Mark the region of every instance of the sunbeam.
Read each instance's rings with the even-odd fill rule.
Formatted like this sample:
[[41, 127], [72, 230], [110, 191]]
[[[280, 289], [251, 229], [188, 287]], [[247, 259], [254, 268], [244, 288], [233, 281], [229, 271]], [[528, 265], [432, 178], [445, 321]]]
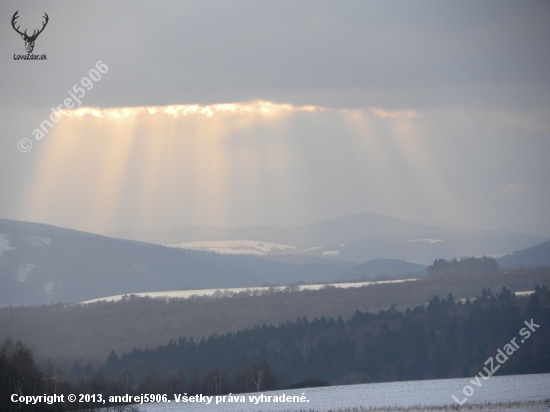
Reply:
[[[351, 212], [373, 209], [380, 206], [401, 216], [421, 204], [438, 209], [437, 198], [445, 186], [437, 179], [417, 127], [419, 113], [409, 110], [392, 112], [378, 108], [358, 109], [334, 109], [316, 106], [298, 106], [261, 101], [246, 103], [97, 109], [85, 107], [63, 112], [64, 117], [41, 143], [47, 145], [28, 189], [23, 212], [28, 219], [53, 222], [70, 220], [75, 227], [100, 232], [114, 230], [122, 226], [134, 227], [169, 226], [167, 215], [181, 223], [212, 223], [222, 225], [253, 224], [271, 219], [275, 222], [288, 222], [297, 219], [297, 210], [313, 211], [320, 202]], [[66, 205], [60, 205], [55, 201], [61, 197], [72, 199]], [[325, 187], [332, 187], [332, 195], [326, 192]]]

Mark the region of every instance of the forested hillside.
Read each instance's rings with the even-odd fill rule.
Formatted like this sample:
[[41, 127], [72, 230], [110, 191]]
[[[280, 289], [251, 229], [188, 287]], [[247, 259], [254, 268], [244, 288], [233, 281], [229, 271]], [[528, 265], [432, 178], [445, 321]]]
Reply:
[[[508, 353], [509, 359], [498, 374], [537, 373], [550, 372], [550, 292], [546, 287], [530, 298], [518, 299], [505, 288], [495, 296], [485, 289], [474, 303], [457, 304], [453, 296], [441, 299], [436, 296], [425, 306], [418, 306], [402, 312], [392, 308], [377, 314], [357, 311], [350, 320], [323, 318], [310, 321], [304, 318], [277, 326], [262, 326], [220, 336], [215, 335], [197, 342], [183, 338], [153, 350], [134, 350], [118, 359], [113, 352], [105, 366], [118, 376], [132, 376], [134, 380], [148, 386], [156, 379], [158, 383], [178, 376], [184, 378], [189, 391], [213, 394], [223, 392], [250, 391], [254, 386], [253, 378], [263, 371], [266, 381], [255, 389], [273, 389], [308, 379], [327, 381], [334, 384], [446, 378], [476, 375], [482, 369], [487, 358], [493, 355], [513, 338], [517, 339], [519, 347]], [[531, 320], [541, 327], [531, 331], [529, 340], [518, 332], [525, 327], [524, 320]]]
[[394, 259], [375, 259], [355, 266], [349, 269], [340, 275], [340, 279], [348, 281], [352, 280], [394, 279], [397, 278], [420, 278], [426, 276], [426, 265]]
[[[44, 377], [44, 368], [39, 369], [30, 350], [24, 346], [7, 341], [0, 348], [0, 403], [7, 405], [9, 382], [25, 382], [25, 395], [51, 393], [100, 393], [104, 396], [123, 393], [178, 393], [213, 395], [266, 390], [307, 385], [342, 384], [461, 377], [471, 377], [480, 373], [486, 378], [498, 370], [497, 374], [550, 373], [550, 289], [538, 287], [531, 297], [517, 297], [504, 288], [496, 295], [485, 289], [474, 302], [457, 303], [452, 294], [444, 299], [434, 296], [428, 304], [400, 311], [393, 308], [375, 313], [357, 311], [349, 320], [322, 317], [311, 321], [302, 318], [276, 326], [262, 326], [222, 335], [214, 335], [197, 341], [183, 337], [151, 350], [136, 349], [119, 357], [113, 350], [104, 365], [95, 370], [75, 363], [70, 376], [63, 376], [50, 364], [47, 376], [55, 376], [56, 388], [51, 387]], [[28, 367], [20, 367], [23, 360]], [[491, 357], [493, 365], [486, 363]]]
[[428, 277], [451, 276], [458, 277], [468, 275], [487, 275], [500, 272], [499, 266], [496, 260], [485, 256], [478, 258], [461, 258], [460, 260], [454, 259], [450, 261], [442, 259], [436, 259], [432, 265], [427, 268]]
[[497, 260], [502, 269], [510, 269], [519, 268], [549, 266], [550, 264], [550, 241], [546, 241], [538, 245], [503, 256]]
[[268, 292], [264, 294], [244, 293], [237, 295], [213, 298], [198, 298], [166, 300], [146, 298], [131, 298], [117, 302], [99, 302], [88, 305], [51, 305], [39, 307], [9, 307], [0, 309], [0, 339], [10, 336], [14, 339], [21, 339], [32, 346], [43, 356], [71, 360], [78, 359], [85, 364], [89, 361], [104, 360], [111, 350], [121, 353], [137, 348], [155, 347], [182, 336], [197, 340], [215, 333], [220, 334], [237, 331], [263, 324], [276, 325], [304, 316], [310, 320], [324, 316], [328, 317], [348, 319], [358, 310], [376, 312], [393, 304], [400, 309], [427, 303], [434, 295], [445, 296], [451, 293], [457, 298], [476, 297], [483, 288], [498, 291], [504, 286], [515, 292], [533, 290], [536, 284], [550, 285], [550, 268], [541, 268], [534, 270], [521, 270], [483, 275], [443, 276], [409, 282], [393, 284], [381, 284], [351, 289], [329, 288], [297, 292], [291, 287], [285, 292]]

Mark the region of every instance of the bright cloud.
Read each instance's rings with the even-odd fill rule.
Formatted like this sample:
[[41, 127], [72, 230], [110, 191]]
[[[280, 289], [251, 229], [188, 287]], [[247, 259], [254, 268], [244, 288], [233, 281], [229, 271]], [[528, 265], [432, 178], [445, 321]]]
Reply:
[[227, 113], [234, 114], [273, 114], [297, 112], [322, 112], [330, 109], [318, 106], [296, 106], [289, 104], [282, 104], [260, 100], [258, 101], [248, 102], [224, 103], [208, 105], [200, 105], [196, 104], [190, 105], [145, 106], [135, 107], [111, 108], [102, 109], [91, 107], [83, 107], [71, 110], [63, 110], [62, 113], [67, 116], [74, 117], [82, 117], [87, 115], [95, 117], [111, 119], [119, 119], [133, 117], [143, 114], [147, 114], [151, 115], [162, 114], [168, 115], [174, 117], [179, 117], [195, 115], [202, 115], [207, 117], [211, 117], [217, 114]]

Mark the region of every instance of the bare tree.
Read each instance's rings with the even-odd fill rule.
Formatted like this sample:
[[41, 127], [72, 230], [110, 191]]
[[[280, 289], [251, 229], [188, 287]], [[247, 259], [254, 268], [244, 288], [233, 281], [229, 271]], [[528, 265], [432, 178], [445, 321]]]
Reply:
[[257, 393], [263, 388], [267, 376], [270, 372], [267, 362], [263, 361], [251, 368], [251, 379], [254, 385]]

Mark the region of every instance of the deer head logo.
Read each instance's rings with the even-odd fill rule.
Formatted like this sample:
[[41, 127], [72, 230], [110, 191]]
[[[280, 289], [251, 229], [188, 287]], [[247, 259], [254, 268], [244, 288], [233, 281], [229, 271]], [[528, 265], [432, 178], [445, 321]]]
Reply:
[[49, 19], [48, 14], [44, 13], [45, 20], [41, 29], [37, 30], [34, 30], [32, 35], [30, 37], [27, 33], [27, 29], [25, 32], [18, 31], [20, 26], [15, 26], [18, 15], [18, 11], [16, 11], [12, 19], [12, 26], [17, 33], [19, 33], [25, 42], [25, 47], [28, 54], [32, 53], [34, 47], [35, 41], [39, 34], [43, 31], [47, 24]]

